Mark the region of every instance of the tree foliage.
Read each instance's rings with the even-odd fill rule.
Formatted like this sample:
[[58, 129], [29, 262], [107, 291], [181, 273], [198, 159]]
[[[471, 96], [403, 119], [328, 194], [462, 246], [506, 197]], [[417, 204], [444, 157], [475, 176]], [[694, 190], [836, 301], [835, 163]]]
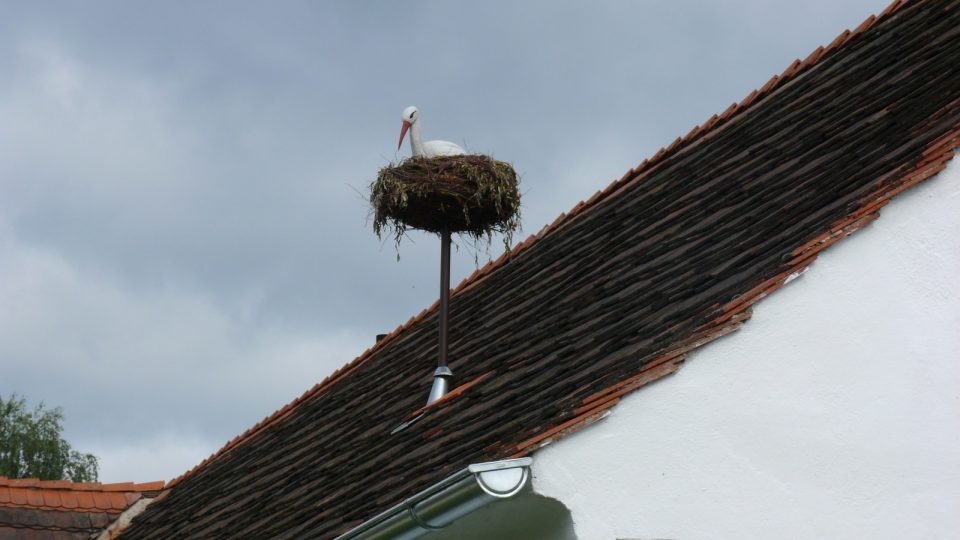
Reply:
[[0, 475], [12, 478], [38, 478], [44, 480], [68, 480], [76, 482], [91, 482], [97, 480], [99, 467], [98, 458], [92, 454], [75, 451], [68, 442], [61, 437], [64, 416], [61, 408], [46, 409], [42, 402], [31, 412], [27, 410], [26, 400], [13, 393], [7, 401], [0, 395]]

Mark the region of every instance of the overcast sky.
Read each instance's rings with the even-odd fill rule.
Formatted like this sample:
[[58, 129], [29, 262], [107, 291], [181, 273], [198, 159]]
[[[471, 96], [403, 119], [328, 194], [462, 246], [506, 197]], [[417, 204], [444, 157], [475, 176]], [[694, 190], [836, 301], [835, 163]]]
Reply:
[[[102, 481], [148, 481], [175, 477], [366, 349], [378, 333], [388, 332], [436, 300], [439, 241], [417, 233], [401, 246], [399, 263], [392, 243], [375, 238], [368, 218], [367, 187], [380, 167], [409, 153], [395, 151], [404, 106], [420, 106], [425, 138], [444, 138], [513, 163], [522, 175], [524, 238], [671, 141], [743, 97], [789, 64], [885, 7], [889, 0], [776, 0], [678, 1], [655, 2], [190, 2], [3, 2], [0, 20], [0, 395], [19, 394], [65, 408], [67, 437], [77, 449], [100, 455]], [[453, 284], [475, 270], [473, 251], [463, 245], [453, 260]]]

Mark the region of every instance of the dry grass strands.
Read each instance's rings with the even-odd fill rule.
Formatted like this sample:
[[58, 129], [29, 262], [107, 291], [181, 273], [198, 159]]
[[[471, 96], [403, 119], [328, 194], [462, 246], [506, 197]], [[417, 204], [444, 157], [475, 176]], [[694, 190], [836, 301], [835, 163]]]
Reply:
[[489, 244], [494, 233], [501, 233], [508, 250], [514, 233], [520, 226], [520, 194], [518, 188], [518, 176], [510, 164], [482, 155], [459, 155], [428, 158], [414, 157], [380, 169], [377, 180], [371, 185], [370, 199], [374, 215], [374, 230], [380, 238], [386, 230], [393, 236], [398, 244], [408, 228], [440, 233], [444, 229], [473, 237], [477, 241], [485, 237]]

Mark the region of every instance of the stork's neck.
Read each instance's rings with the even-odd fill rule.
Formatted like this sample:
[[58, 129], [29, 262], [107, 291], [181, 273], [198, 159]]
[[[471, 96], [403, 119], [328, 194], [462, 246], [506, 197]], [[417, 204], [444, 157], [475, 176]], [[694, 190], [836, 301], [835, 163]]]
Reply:
[[421, 135], [421, 131], [419, 119], [417, 121], [413, 122], [410, 128], [410, 140], [412, 156], [422, 156], [425, 154]]

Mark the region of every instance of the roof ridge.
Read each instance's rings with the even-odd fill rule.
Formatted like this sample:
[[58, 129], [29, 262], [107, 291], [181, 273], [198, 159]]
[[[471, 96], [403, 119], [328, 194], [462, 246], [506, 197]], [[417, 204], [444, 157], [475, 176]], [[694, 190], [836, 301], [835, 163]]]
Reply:
[[[714, 114], [706, 122], [691, 129], [686, 135], [676, 138], [669, 146], [660, 148], [654, 155], [627, 171], [624, 175], [590, 197], [577, 203], [568, 213], [561, 212], [555, 220], [506, 251], [498, 259], [489, 261], [452, 289], [451, 296], [456, 296], [477, 285], [498, 268], [524, 253], [539, 240], [561, 228], [609, 198], [619, 195], [681, 152], [689, 150], [702, 140], [717, 133], [761, 99], [768, 97], [801, 74], [805, 72], [858, 36], [910, 5], [923, 3], [923, 0], [894, 0], [878, 15], [871, 15], [852, 31], [847, 28], [825, 47], [819, 46], [803, 60], [796, 59], [779, 75], [774, 75], [762, 87], [754, 90], [739, 102], [734, 102], [718, 116]], [[191, 469], [166, 483], [166, 488], [172, 487], [259, 433], [267, 427], [289, 415], [298, 404], [317, 395], [354, 371], [374, 353], [389, 345], [397, 336], [436, 309], [439, 300], [393, 330], [375, 344], [290, 402], [231, 440]]]
[[111, 483], [89, 482], [74, 482], [66, 480], [41, 480], [37, 478], [23, 478], [13, 479], [0, 475], [0, 487], [21, 488], [36, 488], [52, 490], [89, 491], [114, 492], [141, 492], [162, 490], [166, 485], [164, 481], [159, 481], [140, 483], [127, 482]]

